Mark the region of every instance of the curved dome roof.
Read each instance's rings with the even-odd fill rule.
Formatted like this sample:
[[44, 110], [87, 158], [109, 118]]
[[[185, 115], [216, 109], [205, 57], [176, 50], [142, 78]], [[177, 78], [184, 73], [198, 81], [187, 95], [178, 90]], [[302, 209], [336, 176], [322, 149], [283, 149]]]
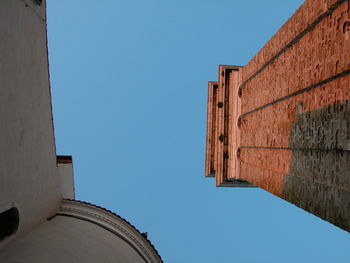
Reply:
[[52, 217], [35, 228], [27, 235], [12, 244], [0, 254], [0, 262], [6, 263], [15, 262], [19, 262], [38, 263], [42, 262], [49, 263], [74, 263], [78, 262], [93, 263], [97, 262], [110, 263], [118, 262], [129, 263], [162, 263], [163, 261], [155, 248], [147, 238], [146, 234], [143, 234], [127, 221], [116, 214], [99, 206], [84, 202], [72, 200], [63, 200], [59, 211]]
[[82, 220], [95, 224], [116, 235], [125, 241], [136, 250], [139, 255], [147, 262], [163, 262], [160, 255], [146, 235], [141, 233], [138, 229], [129, 222], [111, 211], [99, 206], [87, 202], [65, 199], [62, 203], [60, 210], [57, 215], [73, 217]]

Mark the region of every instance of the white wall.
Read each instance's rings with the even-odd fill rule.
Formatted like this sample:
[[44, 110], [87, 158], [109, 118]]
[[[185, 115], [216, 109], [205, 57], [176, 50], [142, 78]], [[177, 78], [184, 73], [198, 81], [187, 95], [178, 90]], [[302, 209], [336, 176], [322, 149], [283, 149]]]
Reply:
[[0, 249], [12, 240], [23, 235], [56, 213], [61, 202], [60, 180], [57, 173], [51, 105], [47, 52], [45, 0], [40, 8], [33, 0], [0, 0], [0, 7], [0, 207], [13, 203], [18, 207], [20, 215], [20, 224], [17, 234], [4, 241], [0, 242]]
[[96, 262], [111, 263], [121, 262], [124, 263], [144, 263], [145, 261], [136, 251], [133, 247], [113, 233], [93, 223], [71, 217], [63, 216], [57, 216], [51, 220], [46, 222], [23, 239], [14, 244], [0, 254], [0, 262], [5, 263], [15, 262], [38, 263], [57, 263], [59, 262], [72, 263], [82, 262], [87, 263], [98, 263]]

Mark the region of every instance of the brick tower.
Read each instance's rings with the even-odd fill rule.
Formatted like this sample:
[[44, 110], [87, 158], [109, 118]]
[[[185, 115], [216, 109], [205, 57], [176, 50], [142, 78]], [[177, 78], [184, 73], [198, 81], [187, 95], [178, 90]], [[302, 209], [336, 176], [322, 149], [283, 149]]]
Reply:
[[208, 82], [208, 103], [205, 177], [216, 176], [216, 186], [257, 186], [302, 208], [345, 230], [350, 232], [350, 60], [350, 0], [307, 0], [254, 57], [245, 67], [219, 65], [218, 82]]

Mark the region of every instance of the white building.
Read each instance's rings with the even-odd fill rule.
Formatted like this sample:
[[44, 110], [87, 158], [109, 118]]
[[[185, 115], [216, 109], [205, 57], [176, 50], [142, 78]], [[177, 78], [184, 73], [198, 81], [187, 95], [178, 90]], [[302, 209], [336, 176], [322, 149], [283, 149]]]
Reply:
[[34, 0], [0, 0], [0, 262], [46, 262], [162, 262], [160, 256], [145, 235], [119, 216], [105, 209], [87, 203], [74, 200], [72, 158], [68, 156], [56, 156], [52, 114], [47, 51], [46, 17], [46, 1]]

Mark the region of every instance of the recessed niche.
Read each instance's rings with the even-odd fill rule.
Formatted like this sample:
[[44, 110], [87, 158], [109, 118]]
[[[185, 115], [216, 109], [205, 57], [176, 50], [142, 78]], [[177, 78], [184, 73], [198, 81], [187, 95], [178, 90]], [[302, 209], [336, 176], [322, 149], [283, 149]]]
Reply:
[[19, 223], [19, 213], [17, 208], [13, 207], [11, 208], [6, 210], [2, 212], [0, 212], [0, 241], [1, 241], [15, 233], [17, 231]]

